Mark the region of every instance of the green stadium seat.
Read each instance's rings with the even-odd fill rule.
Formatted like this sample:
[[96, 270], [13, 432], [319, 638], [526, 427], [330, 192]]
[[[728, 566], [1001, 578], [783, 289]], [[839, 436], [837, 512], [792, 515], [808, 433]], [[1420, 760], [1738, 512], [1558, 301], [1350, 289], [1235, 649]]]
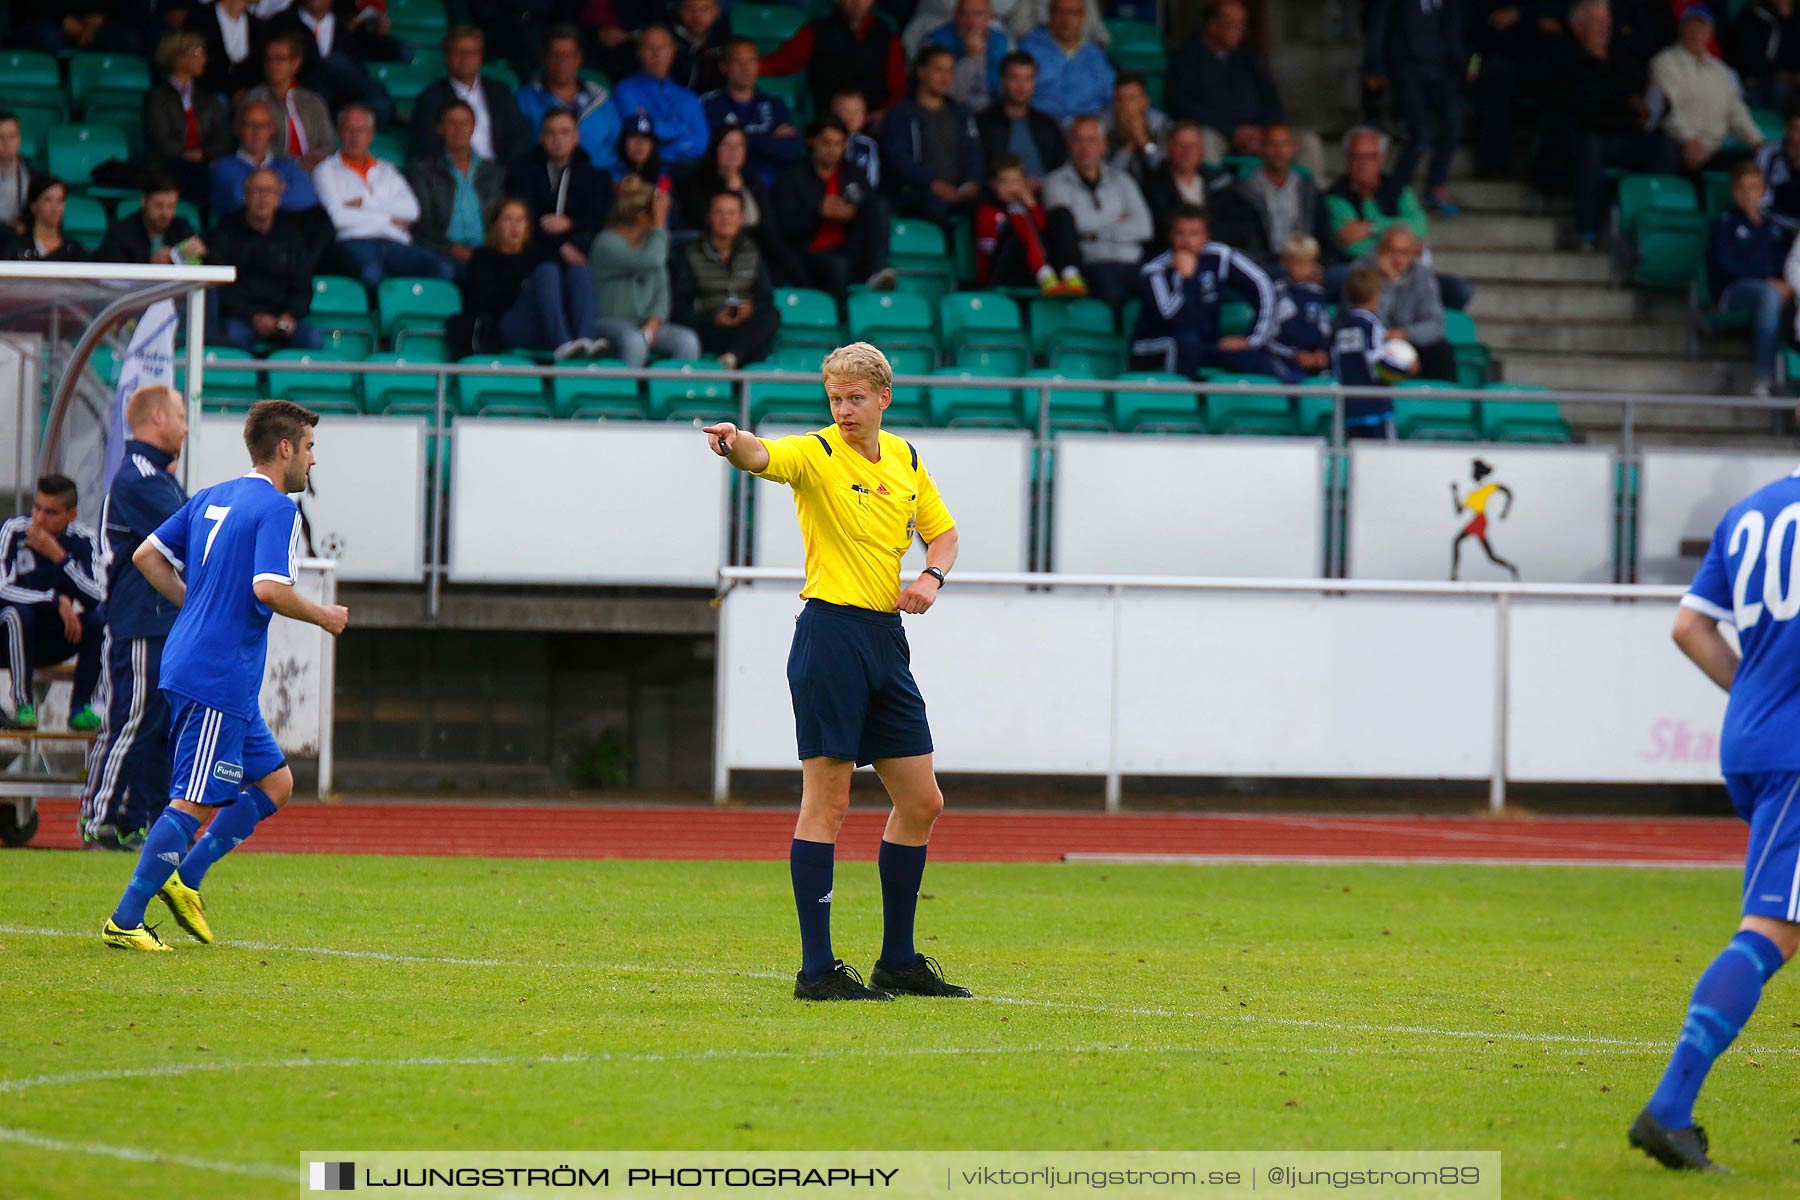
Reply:
[[1636, 235], [1638, 223], [1644, 214], [1655, 211], [1692, 212], [1697, 210], [1694, 188], [1685, 177], [1678, 175], [1650, 175], [1634, 174], [1625, 176], [1619, 181], [1614, 213], [1616, 230], [1623, 238], [1630, 239]]
[[406, 134], [390, 129], [377, 132], [371, 140], [371, 156], [404, 169], [410, 157], [410, 147]]
[[141, 113], [141, 98], [123, 93], [101, 92], [89, 96], [83, 121], [92, 126], [108, 125], [123, 138], [131, 160], [141, 159], [144, 151], [144, 136]]
[[448, 17], [443, 0], [393, 0], [388, 9], [393, 36], [411, 43], [425, 51], [418, 58], [436, 58], [435, 51], [448, 29]]
[[948, 248], [942, 228], [933, 222], [919, 218], [893, 218], [890, 223], [890, 263], [894, 258], [941, 261], [948, 255]]
[[[700, 417], [710, 420], [728, 419], [736, 421], [740, 408], [735, 385], [730, 380], [711, 379], [662, 378], [649, 380], [649, 416], [655, 420], [680, 420]], [[717, 370], [720, 366], [715, 358], [708, 357], [699, 360], [671, 361], [653, 365], [688, 373], [699, 370]]]
[[1220, 372], [1209, 377], [1205, 401], [1207, 428], [1214, 434], [1229, 435], [1293, 436], [1299, 433], [1299, 424], [1291, 397], [1283, 394], [1240, 394], [1212, 390], [1213, 386], [1222, 384], [1277, 385], [1283, 381], [1273, 376], [1250, 373]]
[[785, 4], [746, 3], [741, 0], [732, 7], [730, 14], [732, 32], [735, 36], [749, 38], [756, 42], [759, 52], [767, 54], [776, 49], [797, 31], [806, 18], [795, 8]]
[[[831, 419], [827, 402], [818, 379], [814, 377], [796, 381], [756, 380], [749, 384], [751, 420], [753, 426], [760, 426], [765, 423], [821, 426]], [[764, 362], [747, 367], [746, 371], [762, 374], [785, 370], [776, 364]]]
[[579, 79], [595, 83], [611, 92], [613, 86], [613, 82], [606, 73], [594, 68], [582, 67], [577, 73]]
[[1480, 436], [1475, 403], [1469, 400], [1430, 396], [1424, 393], [1449, 386], [1439, 381], [1405, 380], [1396, 385], [1394, 401], [1394, 420], [1398, 436], [1403, 440], [1476, 441]]
[[399, 351], [422, 341], [448, 344], [444, 324], [463, 307], [461, 293], [453, 282], [421, 277], [390, 277], [381, 282], [376, 296], [381, 334]]
[[512, 91], [517, 91], [521, 84], [518, 73], [510, 63], [502, 59], [490, 59], [483, 63], [480, 72], [483, 77], [497, 81]]
[[811, 118], [811, 92], [803, 72], [786, 76], [761, 76], [757, 83], [758, 88], [772, 95], [780, 97], [787, 104], [796, 123], [803, 124]]
[[1109, 56], [1122, 70], [1153, 71], [1165, 71], [1167, 58], [1165, 36], [1155, 22], [1125, 19], [1114, 19], [1106, 22], [1106, 27], [1111, 36]]
[[[1113, 407], [1117, 427], [1123, 431], [1159, 431], [1201, 433], [1206, 432], [1206, 422], [1202, 405], [1196, 392], [1143, 392], [1114, 390]], [[1115, 382], [1171, 383], [1192, 386], [1193, 381], [1181, 375], [1164, 372], [1127, 372], [1119, 376]]]
[[830, 351], [826, 346], [819, 344], [806, 345], [794, 345], [778, 348], [767, 361], [772, 365], [779, 366], [785, 370], [818, 373], [824, 358]]
[[[928, 393], [928, 404], [932, 423], [939, 425], [974, 425], [1016, 428], [1025, 426], [1019, 395], [1016, 390], [978, 387], [947, 382], [930, 386]], [[985, 377], [983, 372], [966, 368], [944, 368], [933, 373], [935, 378], [964, 381]], [[987, 377], [1012, 373], [992, 372]]]
[[314, 277], [312, 304], [308, 320], [326, 336], [327, 349], [340, 358], [362, 359], [373, 350], [377, 340], [377, 325], [374, 317], [368, 310], [367, 294], [360, 281], [347, 277], [321, 274]]
[[943, 298], [938, 310], [944, 343], [958, 363], [974, 365], [973, 352], [1001, 350], [1010, 352], [1017, 361], [1012, 373], [1017, 373], [1030, 365], [1031, 341], [1025, 330], [1018, 306], [1012, 298], [1000, 292], [978, 292], [954, 293]]
[[776, 345], [778, 349], [793, 346], [817, 346], [834, 348], [844, 342], [836, 302], [829, 294], [819, 290], [799, 288], [784, 288], [774, 291], [775, 303], [781, 319]]
[[972, 371], [983, 376], [1020, 376], [1030, 367], [1029, 354], [1021, 347], [964, 346], [956, 355], [954, 366]]
[[93, 167], [112, 160], [126, 161], [132, 156], [126, 137], [120, 130], [110, 125], [78, 125], [67, 124], [55, 126], [48, 132], [47, 159], [50, 172], [72, 186], [90, 183]]
[[[616, 420], [643, 420], [647, 415], [646, 404], [640, 393], [640, 383], [636, 378], [596, 376], [589, 377], [563, 376], [552, 379], [553, 412], [557, 418]], [[587, 362], [586, 367], [625, 369], [629, 364], [617, 359], [598, 359]]]
[[1729, 173], [1723, 171], [1704, 171], [1701, 176], [1703, 200], [1701, 209], [1709, 218], [1730, 208], [1732, 204]]
[[105, 208], [100, 201], [86, 195], [72, 194], [67, 197], [65, 205], [63, 229], [65, 236], [92, 251], [99, 247], [109, 223]]
[[540, 377], [530, 372], [535, 365], [530, 359], [514, 354], [470, 355], [458, 360], [459, 365], [479, 365], [522, 368], [521, 372], [492, 375], [462, 375], [457, 378], [458, 409], [465, 416], [516, 417], [547, 417], [551, 415], [551, 406]]
[[1078, 344], [1053, 348], [1049, 358], [1049, 367], [1073, 378], [1111, 379], [1125, 369], [1129, 357], [1123, 344], [1115, 338], [1112, 345], [1104, 346]]
[[1446, 339], [1452, 348], [1456, 365], [1458, 386], [1469, 388], [1485, 387], [1491, 372], [1492, 356], [1487, 347], [1480, 343], [1473, 318], [1463, 311], [1452, 309], [1445, 309]]
[[1502, 383], [1491, 386], [1480, 402], [1480, 427], [1483, 438], [1494, 441], [1515, 442], [1567, 443], [1573, 440], [1572, 429], [1554, 402], [1544, 401], [1537, 402], [1505, 398], [1522, 394], [1545, 393], [1550, 390], [1540, 385]]
[[1074, 298], [1040, 297], [1031, 301], [1028, 309], [1032, 347], [1036, 355], [1047, 360], [1057, 346], [1068, 344], [1113, 344], [1115, 340], [1112, 309], [1106, 302], [1094, 297]]
[[1250, 333], [1255, 317], [1255, 306], [1243, 301], [1228, 300], [1222, 304], [1220, 318], [1220, 332], [1222, 336], [1233, 337], [1241, 337]]
[[47, 155], [49, 130], [62, 121], [61, 111], [52, 108], [29, 105], [19, 105], [11, 110], [19, 120], [21, 128], [21, 155], [35, 167], [43, 170]]
[[883, 347], [900, 346], [922, 347], [936, 353], [938, 344], [935, 334], [934, 311], [921, 296], [903, 291], [875, 292], [852, 293], [849, 299], [849, 332], [853, 339], [873, 342]]
[[366, 68], [371, 77], [385, 89], [394, 102], [397, 113], [409, 116], [413, 104], [420, 92], [444, 73], [441, 58], [435, 54], [422, 54], [415, 63], [383, 62], [369, 62]]
[[[426, 372], [402, 373], [364, 373], [363, 380], [366, 412], [377, 415], [416, 414], [435, 417], [439, 376]], [[363, 361], [400, 366], [424, 363], [442, 363], [446, 360], [440, 347], [428, 346], [403, 354], [391, 351], [371, 354]], [[446, 388], [446, 421], [455, 416], [455, 392], [453, 383]]]
[[[1304, 436], [1330, 437], [1333, 423], [1333, 399], [1330, 395], [1314, 394], [1300, 394], [1295, 397], [1297, 401], [1299, 433]], [[1337, 381], [1327, 373], [1306, 378], [1302, 383], [1308, 386], [1331, 386]]]
[[[261, 381], [261, 373], [251, 365], [254, 360], [248, 352], [227, 346], [208, 346], [204, 352], [201, 400], [205, 411], [243, 411], [267, 396]], [[176, 354], [176, 387], [187, 390], [186, 372], [187, 353], [183, 350]]]
[[47, 54], [21, 49], [0, 49], [0, 98], [8, 108], [29, 104], [56, 112], [58, 121], [67, 113], [66, 100], [57, 59]]
[[[1778, 144], [1784, 137], [1784, 123], [1782, 114], [1778, 109], [1752, 107], [1749, 112], [1762, 133], [1764, 140]], [[1731, 14], [1736, 17], [1736, 9]]]
[[[151, 88], [151, 77], [148, 64], [141, 56], [113, 53], [75, 52], [69, 58], [71, 99], [76, 110], [86, 113], [88, 104], [98, 95], [112, 93], [125, 96], [135, 105], [141, 105], [143, 95]], [[0, 83], [0, 95], [5, 86]]]
[[951, 253], [956, 279], [963, 286], [974, 286], [977, 268], [973, 222], [969, 217], [958, 216], [953, 219], [951, 227]]
[[1698, 208], [1692, 185], [1684, 177], [1675, 175], [1628, 175], [1620, 180], [1614, 220], [1624, 260], [1620, 274], [1634, 285], [1657, 288], [1687, 287], [1694, 281], [1705, 259], [1706, 217]]
[[[1050, 428], [1054, 431], [1083, 429], [1107, 431], [1113, 427], [1110, 393], [1104, 389], [1086, 390], [1054, 389], [1048, 392]], [[1024, 419], [1029, 428], [1037, 428], [1041, 393], [1027, 390], [1023, 398]], [[1028, 378], [1068, 381], [1093, 377], [1040, 367], [1026, 373]]]
[[287, 348], [275, 351], [268, 356], [268, 361], [300, 363], [318, 367], [304, 372], [268, 371], [271, 396], [292, 401], [321, 413], [359, 415], [363, 412], [356, 376], [353, 372], [329, 370], [332, 364], [346, 362], [320, 351]]

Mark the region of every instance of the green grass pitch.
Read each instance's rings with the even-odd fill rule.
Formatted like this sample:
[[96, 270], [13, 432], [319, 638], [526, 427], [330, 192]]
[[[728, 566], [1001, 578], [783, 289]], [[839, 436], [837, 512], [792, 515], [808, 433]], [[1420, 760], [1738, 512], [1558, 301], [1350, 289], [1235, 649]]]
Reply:
[[[1659, 1074], [1697, 973], [1730, 936], [1738, 876], [1727, 871], [1425, 867], [933, 865], [920, 911], [922, 947], [986, 999], [813, 1006], [790, 999], [796, 949], [786, 868], [778, 863], [650, 863], [254, 855], [221, 863], [206, 889], [219, 946], [198, 947], [167, 923], [178, 952], [154, 956], [106, 951], [95, 936], [131, 866], [123, 855], [6, 853], [0, 921], [0, 1196], [287, 1197], [302, 1149], [830, 1149], [1499, 1149], [1508, 1197], [1800, 1197], [1800, 1111], [1794, 1103], [1800, 1032], [1793, 979], [1777, 977], [1749, 1030], [1717, 1067], [1698, 1111], [1733, 1178], [1673, 1177], [1626, 1147], [1624, 1130]], [[840, 865], [834, 901], [837, 950], [866, 971], [879, 943], [879, 894], [873, 863]]]

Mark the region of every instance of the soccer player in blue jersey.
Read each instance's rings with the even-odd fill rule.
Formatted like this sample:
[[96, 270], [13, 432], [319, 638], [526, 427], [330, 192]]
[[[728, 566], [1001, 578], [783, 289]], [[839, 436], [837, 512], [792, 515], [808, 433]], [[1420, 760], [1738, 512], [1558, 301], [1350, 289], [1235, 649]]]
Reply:
[[[335, 636], [348, 624], [346, 608], [313, 604], [295, 589], [302, 520], [293, 496], [306, 488], [319, 415], [288, 401], [264, 400], [251, 407], [243, 434], [254, 468], [244, 476], [201, 490], [150, 535], [133, 555], [133, 561], [155, 589], [180, 608], [163, 654], [160, 681], [172, 711], [170, 803], [150, 830], [133, 877], [101, 935], [107, 946], [150, 952], [170, 949], [143, 923], [148, 902], [159, 894], [184, 930], [203, 943], [212, 941], [198, 890], [207, 870], [285, 804], [293, 789], [293, 775], [260, 713], [259, 696], [265, 669], [268, 625], [272, 612], [320, 626]], [[217, 810], [204, 836], [192, 842], [209, 810]]]
[[[1768, 982], [1800, 946], [1800, 620], [1800, 475], [1799, 471], [1752, 494], [1725, 514], [1677, 616], [1673, 638], [1684, 653], [1729, 695], [1721, 739], [1721, 764], [1733, 805], [1750, 826], [1742, 900], [1743, 918], [1734, 937], [1700, 976], [1671, 1059], [1653, 1095], [1629, 1130], [1629, 1142], [1669, 1168], [1715, 1171], [1704, 1130], [1693, 1121], [1693, 1105], [1709, 1070], [1749, 1020]], [[1718, 626], [1734, 624], [1741, 651], [1733, 648]]]

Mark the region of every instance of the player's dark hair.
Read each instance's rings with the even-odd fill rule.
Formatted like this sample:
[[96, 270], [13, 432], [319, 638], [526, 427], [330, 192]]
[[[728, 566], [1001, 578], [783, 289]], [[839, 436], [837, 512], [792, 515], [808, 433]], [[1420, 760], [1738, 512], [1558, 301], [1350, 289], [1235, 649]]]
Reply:
[[1208, 222], [1208, 216], [1204, 207], [1186, 202], [1178, 204], [1172, 211], [1169, 220], [1170, 229], [1178, 222], [1186, 220], [1197, 220], [1204, 224]]
[[912, 78], [916, 83], [922, 69], [929, 63], [941, 56], [955, 57], [947, 47], [934, 43], [928, 43], [920, 47], [914, 59], [912, 66]]
[[20, 120], [16, 113], [6, 109], [6, 111], [0, 111], [0, 124], [10, 122], [16, 125], [20, 124]]
[[305, 58], [306, 41], [299, 32], [292, 30], [285, 30], [276, 33], [269, 37], [265, 43], [265, 54], [268, 46], [279, 45], [286, 45], [297, 57]]
[[823, 113], [815, 116], [808, 126], [806, 134], [807, 140], [811, 140], [827, 130], [835, 130], [848, 138], [848, 132], [847, 128], [841, 119], [830, 113]]
[[1376, 269], [1371, 267], [1358, 267], [1350, 272], [1346, 279], [1344, 290], [1345, 301], [1352, 307], [1365, 307], [1379, 301], [1382, 289], [1382, 277]]
[[1148, 91], [1147, 76], [1141, 71], [1122, 71], [1115, 76], [1114, 91], [1122, 87], [1133, 85]]
[[1732, 167], [1729, 173], [1729, 181], [1731, 185], [1735, 185], [1739, 180], [1751, 175], [1755, 175], [1760, 178], [1762, 174], [1760, 166], [1753, 159], [1739, 162]]
[[441, 125], [444, 115], [459, 109], [467, 112], [471, 119], [475, 120], [475, 112], [472, 105], [467, 101], [460, 98], [453, 98], [445, 103], [439, 115], [439, 121]]
[[244, 429], [244, 440], [254, 465], [259, 465], [273, 460], [277, 455], [280, 443], [286, 439], [298, 450], [304, 429], [318, 425], [321, 415], [298, 404], [284, 400], [262, 400], [253, 405], [247, 416]]
[[760, 54], [760, 50], [755, 40], [744, 36], [734, 36], [727, 40], [723, 48], [724, 55], [727, 57], [740, 46], [747, 46]]
[[48, 496], [69, 509], [76, 507], [78, 496], [77, 486], [74, 480], [66, 476], [58, 474], [51, 474], [40, 477], [35, 485], [37, 493]]
[[1009, 170], [1019, 170], [1023, 168], [1023, 162], [1019, 156], [1009, 153], [1002, 153], [989, 160], [987, 177], [990, 181], [998, 177], [1001, 172]]
[[485, 35], [482, 29], [478, 26], [470, 24], [465, 24], [450, 28], [446, 33], [441, 43], [442, 50], [448, 52], [452, 45], [460, 41], [471, 38], [483, 43], [485, 50]]
[[170, 191], [179, 191], [179, 184], [167, 168], [160, 165], [152, 165], [145, 168], [139, 176], [139, 190], [143, 195], [148, 196]]
[[553, 26], [546, 34], [544, 44], [547, 51], [550, 43], [558, 41], [570, 41], [575, 43], [579, 50], [582, 46], [583, 39], [580, 28], [576, 25], [564, 23]]
[[1037, 62], [1030, 53], [1016, 49], [1004, 55], [1000, 62], [1000, 70], [1003, 75], [1007, 68], [1015, 66], [1022, 66], [1031, 68], [1035, 73], [1038, 68]]

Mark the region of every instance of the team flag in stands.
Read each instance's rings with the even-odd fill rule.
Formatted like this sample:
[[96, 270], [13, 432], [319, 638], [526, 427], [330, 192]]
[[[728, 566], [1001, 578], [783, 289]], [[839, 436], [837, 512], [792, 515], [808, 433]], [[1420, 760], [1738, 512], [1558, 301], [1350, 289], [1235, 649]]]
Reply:
[[120, 368], [107, 444], [102, 480], [103, 489], [109, 490], [114, 476], [122, 460], [129, 433], [125, 421], [126, 400], [140, 387], [152, 384], [174, 385], [173, 366], [177, 317], [174, 301], [165, 299], [150, 305], [140, 318]]

